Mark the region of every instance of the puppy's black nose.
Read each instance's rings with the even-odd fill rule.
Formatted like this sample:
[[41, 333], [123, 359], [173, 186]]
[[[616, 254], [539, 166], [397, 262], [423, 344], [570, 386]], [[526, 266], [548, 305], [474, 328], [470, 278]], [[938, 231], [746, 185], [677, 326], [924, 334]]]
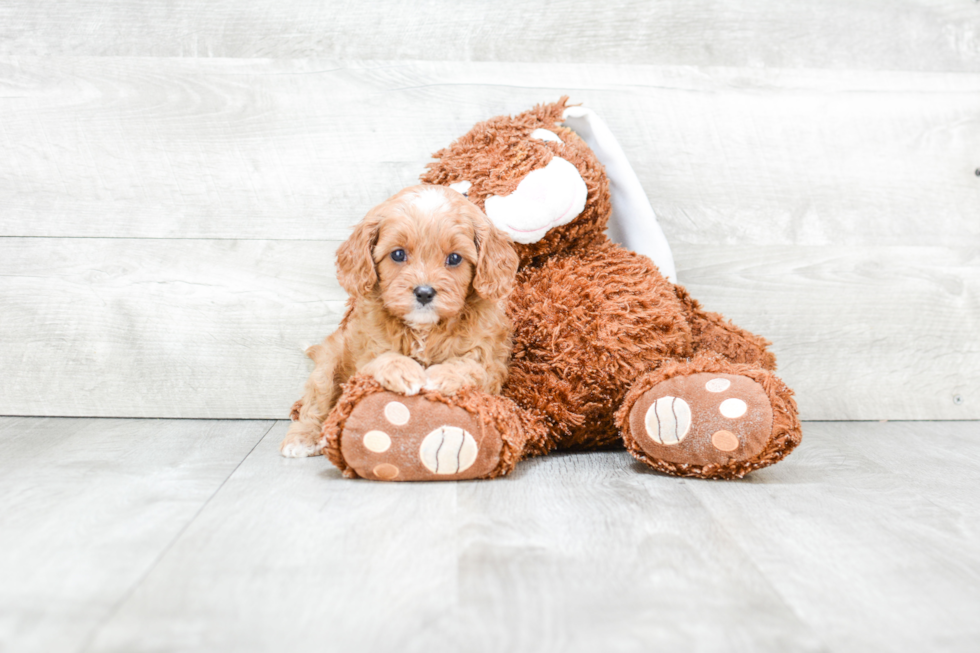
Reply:
[[424, 285], [426, 286], [419, 286], [414, 289], [414, 294], [418, 302], [422, 305], [430, 303], [436, 294], [436, 291], [430, 286]]

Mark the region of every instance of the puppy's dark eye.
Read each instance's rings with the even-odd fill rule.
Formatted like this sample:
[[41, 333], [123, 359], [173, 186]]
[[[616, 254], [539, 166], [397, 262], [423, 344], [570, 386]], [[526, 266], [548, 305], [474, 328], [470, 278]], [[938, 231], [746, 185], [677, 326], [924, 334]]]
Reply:
[[447, 258], [446, 262], [447, 266], [452, 267], [458, 266], [463, 260], [462, 256], [457, 253], [451, 253]]
[[390, 257], [393, 261], [400, 263], [406, 261], [407, 257], [406, 251], [402, 249], [398, 249], [391, 252]]

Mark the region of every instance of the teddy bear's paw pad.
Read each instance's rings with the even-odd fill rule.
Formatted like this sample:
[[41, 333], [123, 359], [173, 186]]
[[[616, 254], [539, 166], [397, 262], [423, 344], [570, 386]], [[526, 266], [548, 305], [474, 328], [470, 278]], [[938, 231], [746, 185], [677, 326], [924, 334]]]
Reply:
[[463, 409], [417, 396], [408, 397], [387, 392], [366, 396], [354, 409], [346, 421], [340, 442], [343, 458], [358, 475], [366, 479], [390, 481], [461, 480], [487, 476], [498, 465], [502, 444], [500, 436], [493, 427], [483, 424], [477, 416]]
[[697, 465], [720, 464], [748, 460], [759, 454], [771, 439], [773, 420], [772, 408], [768, 396], [762, 386], [747, 377], [729, 374], [698, 373], [693, 375], [674, 377], [660, 383], [639, 397], [630, 412], [630, 430], [640, 448], [652, 458], [675, 463]]

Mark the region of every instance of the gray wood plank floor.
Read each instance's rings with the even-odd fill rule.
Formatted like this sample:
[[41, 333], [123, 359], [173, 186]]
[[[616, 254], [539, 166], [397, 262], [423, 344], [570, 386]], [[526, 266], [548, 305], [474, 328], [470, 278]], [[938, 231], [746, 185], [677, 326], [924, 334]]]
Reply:
[[804, 444], [782, 464], [735, 483], [675, 479], [650, 472], [621, 451], [556, 456], [524, 462], [511, 477], [490, 482], [400, 485], [344, 480], [324, 459], [286, 460], [276, 453], [286, 422], [0, 418], [0, 621], [0, 651], [601, 651], [976, 650], [980, 626], [980, 422], [806, 422]]

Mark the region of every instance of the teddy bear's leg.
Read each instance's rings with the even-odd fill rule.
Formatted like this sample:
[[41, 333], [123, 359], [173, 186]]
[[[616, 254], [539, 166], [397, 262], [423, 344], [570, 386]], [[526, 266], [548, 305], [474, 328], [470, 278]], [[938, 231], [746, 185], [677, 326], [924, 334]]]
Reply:
[[751, 333], [735, 325], [719, 314], [703, 310], [699, 303], [690, 296], [682, 286], [675, 286], [674, 290], [682, 305], [692, 332], [693, 347], [695, 352], [714, 352], [734, 363], [744, 363], [770, 370], [776, 370], [776, 358], [767, 348], [771, 343], [766, 339]]
[[689, 361], [669, 362], [638, 380], [627, 395], [616, 417], [625, 445], [634, 457], [656, 469], [672, 475], [706, 478], [739, 478], [752, 471], [778, 462], [800, 443], [801, 431], [792, 391], [770, 371], [754, 365], [733, 363], [719, 356], [702, 354]]
[[387, 391], [371, 378], [362, 376], [348, 382], [340, 399], [324, 424], [322, 442], [324, 453], [346, 476], [388, 481], [456, 480], [494, 477], [507, 474], [522, 457], [547, 451], [544, 420], [533, 413], [522, 409], [508, 399], [466, 387], [449, 396], [430, 390], [422, 390], [419, 395], [405, 396]]

